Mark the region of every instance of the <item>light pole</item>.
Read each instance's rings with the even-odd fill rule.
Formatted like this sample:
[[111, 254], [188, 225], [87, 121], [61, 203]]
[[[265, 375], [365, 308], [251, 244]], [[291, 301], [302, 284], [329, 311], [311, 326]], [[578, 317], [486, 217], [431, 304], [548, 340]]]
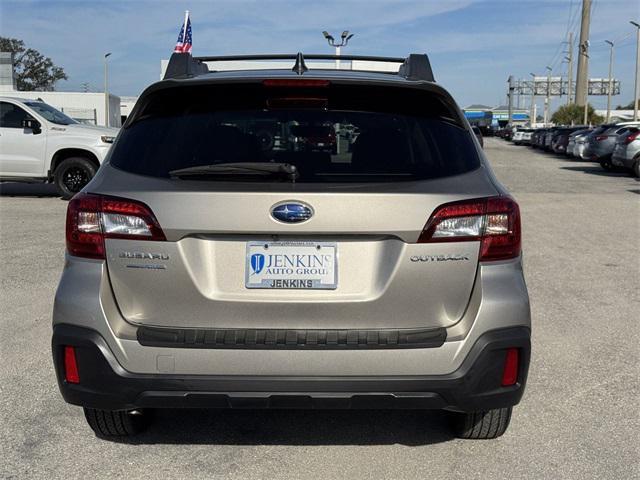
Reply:
[[536, 108], [535, 101], [536, 85], [535, 80], [536, 76], [533, 72], [529, 74], [533, 77], [532, 84], [531, 106], [530, 111], [530, 126], [533, 127], [533, 126], [536, 121]]
[[636, 27], [637, 31], [637, 40], [636, 63], [635, 81], [634, 96], [634, 121], [638, 120], [638, 105], [640, 94], [639, 84], [640, 70], [640, 24], [631, 20], [630, 23]]
[[108, 80], [108, 58], [111, 54], [111, 52], [104, 54], [104, 80], [105, 102], [105, 126], [109, 127], [109, 103]]
[[547, 89], [545, 101], [544, 116], [544, 122], [546, 127], [549, 121], [550, 100], [551, 86], [550, 88], [551, 82], [551, 76], [552, 68], [546, 65], [546, 70], [548, 71], [547, 76]]
[[614, 51], [614, 43], [608, 40], [604, 40], [610, 47], [609, 71], [608, 82], [608, 88], [607, 109], [606, 122], [609, 123], [611, 114], [611, 101], [613, 85], [612, 76], [612, 70]]
[[[571, 87], [572, 77], [572, 61], [571, 57], [565, 55], [564, 60], [567, 62], [568, 66], [568, 82], [567, 97], [567, 101], [566, 105], [570, 105], [571, 103], [571, 93], [572, 85]], [[562, 92], [562, 78], [560, 88]]]
[[[327, 31], [322, 31], [323, 35], [328, 42], [330, 46], [335, 47], [336, 51], [336, 57], [340, 57], [341, 47], [347, 46], [348, 42], [354, 35], [345, 30], [341, 35], [341, 41], [338, 45], [335, 41], [334, 37], [330, 35]], [[340, 69], [340, 62], [339, 58], [336, 58], [336, 69]]]
[[567, 105], [571, 105], [573, 82], [573, 32], [569, 32], [569, 42], [568, 56], [564, 58], [568, 63], [568, 86]]

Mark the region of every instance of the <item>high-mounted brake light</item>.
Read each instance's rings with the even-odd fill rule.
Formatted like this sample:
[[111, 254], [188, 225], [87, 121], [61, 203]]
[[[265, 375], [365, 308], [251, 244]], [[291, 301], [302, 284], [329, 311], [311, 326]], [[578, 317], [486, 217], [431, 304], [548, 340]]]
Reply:
[[296, 88], [317, 87], [327, 87], [331, 84], [329, 80], [315, 79], [267, 79], [262, 81], [265, 87], [292, 87]]
[[517, 257], [521, 250], [521, 233], [519, 209], [517, 203], [509, 197], [489, 197], [445, 204], [436, 209], [427, 223], [418, 239], [418, 243], [455, 242], [481, 240], [479, 261], [491, 261], [508, 259]]
[[143, 203], [128, 199], [88, 194], [79, 194], [69, 202], [67, 211], [66, 232], [66, 240], [67, 250], [70, 255], [88, 258], [105, 259], [105, 238], [163, 241], [167, 240], [163, 232], [151, 210]]

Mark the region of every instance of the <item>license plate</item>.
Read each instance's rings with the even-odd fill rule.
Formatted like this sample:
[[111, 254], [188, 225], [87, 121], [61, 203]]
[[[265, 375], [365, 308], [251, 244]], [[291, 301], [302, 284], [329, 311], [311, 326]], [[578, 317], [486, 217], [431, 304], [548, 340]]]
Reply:
[[320, 242], [248, 242], [246, 249], [245, 278], [245, 287], [251, 289], [337, 289], [337, 247], [336, 243]]

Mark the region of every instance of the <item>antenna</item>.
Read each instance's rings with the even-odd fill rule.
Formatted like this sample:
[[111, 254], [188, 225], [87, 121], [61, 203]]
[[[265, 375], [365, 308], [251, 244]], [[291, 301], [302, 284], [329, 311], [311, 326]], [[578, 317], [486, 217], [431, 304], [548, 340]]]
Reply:
[[306, 66], [304, 58], [302, 52], [297, 52], [295, 63], [292, 69], [292, 71], [296, 72], [299, 75], [301, 75], [308, 71], [308, 67]]

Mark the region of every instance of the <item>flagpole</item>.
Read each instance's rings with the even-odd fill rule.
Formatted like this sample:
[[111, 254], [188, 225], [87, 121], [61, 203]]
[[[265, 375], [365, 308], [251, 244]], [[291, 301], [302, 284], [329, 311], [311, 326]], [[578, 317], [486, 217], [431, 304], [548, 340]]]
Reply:
[[183, 28], [183, 44], [186, 43], [187, 27], [187, 25], [189, 17], [189, 10], [186, 10], [185, 13], [185, 18]]

